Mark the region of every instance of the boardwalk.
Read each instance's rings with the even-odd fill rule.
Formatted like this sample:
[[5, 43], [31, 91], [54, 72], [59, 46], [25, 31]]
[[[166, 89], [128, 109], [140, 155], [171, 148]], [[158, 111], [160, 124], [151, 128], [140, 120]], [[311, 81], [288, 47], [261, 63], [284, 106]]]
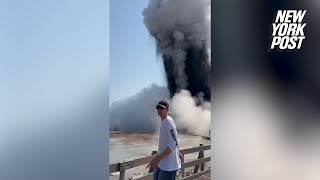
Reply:
[[[183, 155], [195, 153], [198, 153], [198, 158], [184, 163], [182, 163], [181, 169], [181, 173], [179, 173], [179, 179], [186, 180], [192, 180], [194, 179], [199, 180], [203, 180], [210, 179], [210, 166], [207, 166], [211, 159], [211, 157], [205, 157], [204, 155], [204, 151], [210, 150], [212, 146], [208, 145], [203, 146], [201, 143], [200, 146], [192, 148], [184, 149], [180, 150], [180, 151]], [[136, 159], [134, 159], [124, 162], [112, 164], [110, 164], [109, 169], [110, 173], [119, 172], [120, 172], [118, 179], [121, 180], [127, 179], [146, 180], [152, 180], [152, 177], [153, 173], [149, 171], [149, 173], [141, 177], [141, 176], [136, 178], [126, 177], [126, 171], [148, 163], [155, 157], [156, 152], [153, 152], [151, 156], [144, 157]]]

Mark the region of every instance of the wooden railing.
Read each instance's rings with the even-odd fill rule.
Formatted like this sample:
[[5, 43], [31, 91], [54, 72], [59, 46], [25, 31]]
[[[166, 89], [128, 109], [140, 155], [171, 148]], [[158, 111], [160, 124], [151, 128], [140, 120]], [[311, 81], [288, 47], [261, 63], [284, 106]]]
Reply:
[[[204, 151], [209, 150], [210, 150], [211, 146], [209, 145], [203, 146], [201, 143], [199, 147], [197, 147], [185, 149], [180, 150], [181, 154], [185, 155], [186, 154], [194, 153], [199, 152], [198, 157], [198, 159], [188, 162], [182, 163], [181, 166], [181, 176], [182, 180], [188, 180], [193, 179], [202, 175], [210, 173], [210, 167], [208, 170], [204, 170], [205, 168], [205, 163], [210, 161], [212, 157], [204, 157]], [[125, 176], [126, 170], [139, 166], [149, 164], [152, 159], [156, 157], [156, 151], [151, 152], [153, 155], [132, 160], [133, 161], [127, 161], [119, 163], [111, 164], [109, 166], [109, 172], [112, 173], [116, 172], [120, 172], [119, 180], [124, 180]], [[149, 170], [149, 174], [146, 175], [135, 179], [136, 180], [152, 180], [153, 173]], [[185, 169], [191, 167], [195, 165], [194, 169], [193, 174], [189, 176], [186, 176]], [[198, 172], [199, 168], [200, 165], [200, 172]]]

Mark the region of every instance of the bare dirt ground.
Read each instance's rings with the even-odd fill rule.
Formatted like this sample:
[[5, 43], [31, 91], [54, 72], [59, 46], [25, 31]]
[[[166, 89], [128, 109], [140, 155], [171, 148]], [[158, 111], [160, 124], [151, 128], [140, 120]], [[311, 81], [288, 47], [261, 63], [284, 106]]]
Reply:
[[113, 133], [115, 134], [111, 134], [110, 133], [109, 138], [118, 138], [119, 140], [126, 141], [132, 141], [130, 140], [139, 141], [148, 141], [152, 140], [152, 135], [148, 134], [127, 134]]

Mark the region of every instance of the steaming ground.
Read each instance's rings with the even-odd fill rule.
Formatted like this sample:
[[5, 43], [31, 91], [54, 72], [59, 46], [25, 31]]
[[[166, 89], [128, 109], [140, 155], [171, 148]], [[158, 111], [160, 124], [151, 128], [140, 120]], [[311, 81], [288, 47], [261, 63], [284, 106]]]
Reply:
[[[174, 97], [170, 100], [167, 88], [153, 84], [149, 87], [144, 89], [140, 92], [133, 96], [112, 104], [110, 110], [110, 126], [111, 130], [118, 130], [123, 133], [156, 133], [159, 129], [160, 119], [154, 106], [161, 100], [168, 100], [170, 102], [170, 109], [171, 115], [174, 119], [178, 130], [187, 132], [188, 134], [203, 135], [208, 135], [210, 128], [210, 103], [206, 102], [200, 97], [193, 98], [188, 91], [184, 90], [174, 95]], [[200, 103], [202, 105], [196, 105]]]

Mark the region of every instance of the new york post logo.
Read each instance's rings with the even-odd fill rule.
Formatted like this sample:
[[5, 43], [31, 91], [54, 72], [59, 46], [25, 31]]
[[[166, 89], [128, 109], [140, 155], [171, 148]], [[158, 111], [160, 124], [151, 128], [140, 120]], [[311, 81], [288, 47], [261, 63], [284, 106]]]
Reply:
[[276, 14], [274, 22], [272, 25], [272, 35], [270, 39], [270, 51], [275, 48], [280, 51], [283, 50], [289, 50], [300, 49], [302, 45], [302, 43], [305, 38], [304, 29], [306, 25], [306, 23], [302, 23], [304, 17], [306, 13], [306, 10], [278, 10]]

